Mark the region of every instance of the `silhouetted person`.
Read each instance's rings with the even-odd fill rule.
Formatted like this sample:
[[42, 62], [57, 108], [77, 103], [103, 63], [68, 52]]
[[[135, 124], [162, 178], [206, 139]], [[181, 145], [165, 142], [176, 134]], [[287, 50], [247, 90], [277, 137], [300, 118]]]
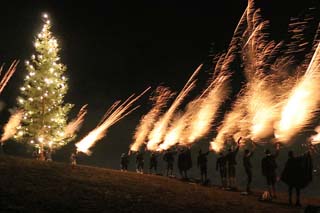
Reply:
[[201, 180], [202, 183], [206, 183], [207, 179], [207, 157], [209, 153], [209, 151], [205, 153], [202, 153], [202, 151], [200, 148], [198, 156], [197, 161], [198, 168], [200, 168]]
[[181, 148], [178, 153], [178, 157], [177, 164], [181, 178], [187, 178], [186, 169], [186, 155], [185, 150]]
[[303, 156], [295, 157], [293, 151], [289, 151], [288, 155], [288, 159], [287, 161], [284, 169], [281, 176], [281, 180], [287, 184], [289, 188], [288, 187], [289, 200], [289, 204], [292, 205], [292, 190], [295, 189], [296, 191], [296, 206], [301, 206], [300, 199], [300, 190], [308, 185], [312, 180], [312, 174], [313, 170], [312, 159], [310, 153], [308, 152], [304, 155]]
[[129, 158], [128, 154], [124, 153], [121, 154], [120, 165], [121, 171], [126, 171], [128, 170]]
[[173, 171], [174, 157], [175, 152], [171, 151], [172, 150], [167, 150], [164, 155], [163, 158], [163, 159], [167, 164], [166, 175], [169, 176], [169, 172], [171, 176], [173, 175]]
[[276, 147], [276, 152], [273, 154], [271, 154], [270, 150], [267, 149], [265, 152], [266, 156], [262, 159], [261, 164], [263, 177], [264, 175], [266, 178], [267, 183], [268, 187], [268, 190], [272, 198], [276, 198], [276, 191], [275, 187], [277, 176], [276, 172], [277, 166], [276, 160], [274, 160], [278, 157], [279, 153], [279, 150], [280, 146], [278, 143]]
[[243, 157], [243, 164], [247, 177], [247, 179], [246, 192], [249, 193], [251, 192], [251, 188], [250, 188], [252, 180], [252, 169], [251, 158], [254, 152], [252, 151], [247, 150], [249, 149], [245, 149]]
[[216, 171], [219, 171], [220, 173], [222, 187], [225, 188], [227, 187], [227, 173], [226, 162], [226, 158], [224, 154], [222, 153], [224, 152], [220, 152], [220, 156], [217, 160], [216, 165]]
[[52, 151], [51, 150], [47, 150], [45, 153], [45, 160], [48, 161], [52, 161]]
[[178, 167], [181, 177], [181, 178], [186, 179], [188, 178], [188, 171], [192, 166], [191, 152], [190, 151], [188, 148], [182, 148], [179, 150], [178, 157]]
[[156, 175], [157, 172], [157, 167], [158, 163], [157, 156], [155, 153], [152, 153], [150, 157], [150, 164], [149, 171], [151, 174], [153, 169]]
[[144, 158], [143, 153], [138, 151], [136, 155], [136, 171], [137, 173], [141, 173], [141, 174], [143, 173], [144, 165]]
[[192, 167], [192, 161], [191, 150], [188, 146], [186, 149], [186, 163], [187, 161], [186, 166], [187, 171], [191, 169]]
[[237, 154], [239, 150], [239, 146], [241, 138], [242, 137], [240, 137], [237, 142], [237, 146], [234, 150], [230, 148], [229, 150], [228, 148], [228, 153], [226, 154], [226, 158], [228, 169], [228, 181], [230, 189], [235, 187], [236, 177], [236, 163], [237, 165], [236, 158]]
[[71, 156], [70, 157], [70, 161], [73, 169], [77, 164], [77, 152], [72, 152]]

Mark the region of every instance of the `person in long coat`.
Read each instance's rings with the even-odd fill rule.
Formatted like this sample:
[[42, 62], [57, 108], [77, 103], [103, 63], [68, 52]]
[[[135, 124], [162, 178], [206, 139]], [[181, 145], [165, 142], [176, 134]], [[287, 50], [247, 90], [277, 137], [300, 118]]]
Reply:
[[288, 192], [289, 204], [292, 205], [292, 192], [294, 188], [296, 191], [296, 206], [301, 206], [300, 197], [300, 193], [301, 189], [305, 188], [312, 180], [313, 168], [312, 160], [310, 152], [298, 157], [294, 156], [294, 155], [293, 151], [289, 151], [288, 155], [288, 159], [287, 161], [284, 169], [281, 176], [281, 180], [287, 184], [288, 186]]

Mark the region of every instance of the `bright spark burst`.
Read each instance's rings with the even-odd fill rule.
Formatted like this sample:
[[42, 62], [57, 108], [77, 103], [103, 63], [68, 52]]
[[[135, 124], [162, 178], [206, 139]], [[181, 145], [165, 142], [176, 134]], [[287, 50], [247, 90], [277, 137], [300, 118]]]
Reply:
[[87, 104], [83, 105], [85, 106], [82, 106], [76, 117], [76, 118], [69, 122], [65, 129], [64, 135], [67, 137], [73, 137], [75, 133], [76, 132], [80, 129], [83, 123], [85, 115], [87, 114]]
[[20, 125], [24, 112], [20, 110], [18, 111], [17, 111], [13, 114], [11, 116], [8, 121], [8, 123], [4, 126], [3, 130], [3, 134], [0, 141], [2, 143], [7, 140], [14, 136], [16, 134], [18, 126]]
[[197, 107], [198, 103], [199, 105], [200, 98], [199, 98], [187, 104], [186, 110], [185, 112], [181, 112], [176, 114], [171, 125], [168, 129], [168, 130], [165, 134], [164, 140], [162, 144], [161, 143], [158, 149], [159, 150], [166, 150], [175, 145], [179, 143], [179, 144], [184, 145], [185, 137], [184, 133], [188, 124], [190, 122], [192, 115]]
[[228, 87], [228, 80], [230, 75], [222, 73], [210, 84], [207, 94], [198, 101], [198, 106], [194, 108], [197, 109], [192, 114], [190, 122], [186, 131], [187, 136], [185, 134], [186, 141], [183, 141], [189, 144], [193, 143], [200, 138], [206, 135], [210, 130], [212, 123], [213, 122], [218, 110], [221, 105], [227, 98], [230, 91]]
[[181, 104], [184, 99], [193, 88], [195, 85], [195, 77], [201, 69], [202, 67], [202, 63], [194, 72], [184, 87], [174, 101], [168, 110], [160, 119], [155, 125], [153, 129], [150, 133], [148, 137], [149, 140], [147, 144], [147, 149], [152, 151], [156, 151], [158, 149], [158, 145], [162, 142], [163, 142], [164, 137], [169, 125], [172, 118], [174, 114], [177, 109]]
[[110, 127], [116, 123], [120, 120], [128, 115], [138, 108], [140, 106], [137, 106], [133, 108], [131, 108], [134, 103], [151, 88], [149, 87], [139, 95], [136, 98], [134, 94], [133, 94], [126, 100], [121, 104], [121, 100], [116, 102], [108, 109], [103, 118], [96, 128], [91, 131], [91, 132], [80, 141], [76, 143], [77, 151], [88, 154], [92, 153], [89, 150], [96, 142], [104, 137], [109, 127]]
[[138, 151], [143, 144], [145, 143], [148, 136], [153, 127], [155, 122], [162, 112], [163, 108], [167, 105], [168, 100], [175, 94], [168, 89], [168, 88], [160, 86], [156, 89], [155, 94], [151, 99], [154, 103], [152, 109], [144, 116], [142, 118], [139, 125], [136, 130], [134, 137], [134, 141], [131, 145], [130, 150], [133, 151]]
[[317, 111], [320, 101], [320, 97], [319, 93], [320, 89], [320, 43], [319, 43], [314, 54], [305, 74], [298, 82], [291, 92], [282, 109], [281, 114], [281, 118], [279, 122], [276, 126], [275, 136], [279, 141], [283, 142], [287, 142], [302, 129], [311, 122], [314, 117], [314, 113]]

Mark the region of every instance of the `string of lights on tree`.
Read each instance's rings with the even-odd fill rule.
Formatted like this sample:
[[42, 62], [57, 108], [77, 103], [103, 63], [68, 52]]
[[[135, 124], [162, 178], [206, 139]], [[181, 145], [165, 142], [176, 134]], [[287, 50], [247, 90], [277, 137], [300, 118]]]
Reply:
[[47, 147], [52, 149], [66, 144], [70, 139], [65, 137], [65, 128], [67, 124], [67, 116], [72, 106], [70, 103], [64, 103], [64, 97], [68, 90], [67, 79], [64, 75], [66, 71], [66, 67], [60, 62], [58, 42], [56, 38], [52, 35], [51, 28], [51, 23], [47, 14], [43, 14], [43, 21], [44, 23], [41, 31], [36, 38], [34, 44], [36, 54], [31, 56], [31, 60], [25, 62], [27, 73], [22, 87], [20, 88], [21, 94], [18, 98], [18, 107], [24, 111], [24, 113], [21, 124], [18, 128], [16, 135], [14, 136], [16, 140], [29, 143], [34, 146], [39, 148], [42, 150]]

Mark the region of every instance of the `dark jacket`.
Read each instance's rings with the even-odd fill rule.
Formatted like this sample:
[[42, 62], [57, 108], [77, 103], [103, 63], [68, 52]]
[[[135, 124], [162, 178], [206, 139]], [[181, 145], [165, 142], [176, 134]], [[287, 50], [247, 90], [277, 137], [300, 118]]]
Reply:
[[237, 164], [236, 159], [237, 154], [239, 150], [239, 146], [237, 146], [236, 150], [229, 152], [226, 156], [226, 160], [228, 164], [228, 166], [235, 166]]
[[220, 156], [217, 160], [216, 164], [216, 168], [217, 172], [219, 170], [221, 171], [226, 169], [226, 160], [225, 156]]
[[263, 175], [266, 176], [272, 176], [276, 175], [277, 164], [275, 160], [277, 157], [279, 153], [279, 151], [278, 151], [274, 154], [270, 154], [264, 157], [261, 162], [262, 172]]
[[249, 152], [248, 154], [243, 156], [243, 165], [245, 168], [246, 169], [250, 169], [252, 168], [251, 159], [251, 158], [253, 154], [253, 152]]
[[298, 188], [303, 188], [307, 186], [312, 180], [313, 172], [313, 164], [311, 156], [308, 152], [307, 154], [304, 155], [299, 157], [293, 157], [288, 159], [287, 161], [284, 169], [281, 176], [281, 180], [287, 184], [287, 185]]
[[209, 150], [208, 152], [199, 154], [197, 161], [198, 168], [199, 167], [206, 167], [207, 165], [207, 155], [209, 154]]

